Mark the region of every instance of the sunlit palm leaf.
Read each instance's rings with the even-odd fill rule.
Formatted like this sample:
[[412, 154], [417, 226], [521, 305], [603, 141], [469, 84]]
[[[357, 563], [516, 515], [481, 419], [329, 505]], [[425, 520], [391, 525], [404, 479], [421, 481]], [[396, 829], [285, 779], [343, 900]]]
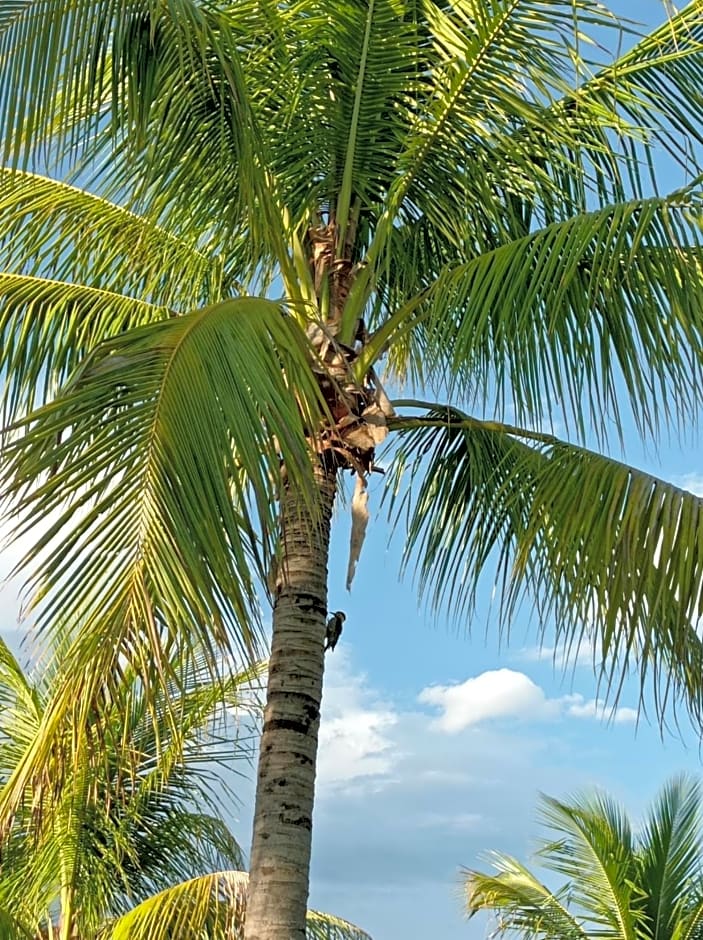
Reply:
[[[176, 936], [189, 940], [237, 940], [243, 935], [248, 877], [243, 871], [221, 871], [177, 885], [170, 889], [150, 898], [113, 923], [101, 936], [105, 940], [166, 940]], [[307, 932], [308, 940], [370, 940], [367, 934], [344, 920], [318, 912], [308, 912]]]
[[[703, 60], [703, 10], [698, 0], [693, 0], [679, 12], [672, 15], [658, 28], [643, 38], [629, 51], [585, 81], [574, 93], [568, 94], [554, 108], [555, 118], [569, 111], [578, 123], [582, 103], [595, 103], [606, 111], [613, 109], [627, 121], [634, 141], [640, 127], [642, 143], [662, 146], [671, 156], [680, 161], [686, 173], [690, 173], [697, 164], [695, 150], [703, 141], [698, 115], [703, 104], [700, 81], [700, 71]], [[618, 121], [612, 129], [622, 132], [624, 126]]]
[[515, 932], [528, 938], [538, 935], [546, 940], [586, 940], [587, 934], [577, 920], [568, 910], [561, 896], [552, 892], [516, 860], [508, 856], [494, 854], [489, 857], [497, 874], [485, 874], [473, 871], [466, 873], [466, 896], [467, 910], [471, 916], [481, 910], [498, 911], [498, 930]]
[[629, 821], [622, 807], [605, 795], [598, 794], [592, 797], [580, 799], [576, 804], [561, 802], [550, 797], [542, 796], [541, 820], [555, 833], [556, 839], [544, 845], [539, 856], [546, 866], [569, 878], [570, 898], [577, 907], [587, 912], [589, 923], [625, 940], [634, 940], [638, 936], [636, 928], [640, 889], [635, 877], [634, 840]]
[[[45, 739], [26, 755], [7, 800], [18, 799], [37, 762], [76, 707], [85, 720], [101, 700], [111, 702], [111, 688], [130, 666], [147, 686], [180, 683], [169, 662], [177, 651], [207, 656], [211, 669], [218, 670], [222, 655], [251, 659], [260, 644], [255, 578], [264, 579], [276, 540], [276, 499], [282, 484], [280, 465], [283, 460], [289, 480], [305, 495], [313, 490], [308, 436], [320, 421], [319, 391], [310, 367], [304, 335], [277, 304], [251, 298], [230, 301], [116, 337], [96, 350], [57, 399], [19, 424], [4, 456], [5, 492], [13, 495], [19, 531], [35, 527], [37, 515], [54, 521], [25, 561], [39, 569], [32, 581], [41, 598], [37, 613], [39, 629], [50, 628], [58, 621], [74, 624], [75, 641], [64, 657], [63, 680], [44, 718]], [[79, 676], [84, 695], [78, 703], [73, 692]]]
[[637, 663], [642, 685], [651, 672], [657, 712], [661, 717], [669, 699], [680, 694], [696, 720], [703, 719], [703, 647], [694, 629], [703, 611], [703, 501], [693, 495], [624, 464], [543, 434], [470, 418], [454, 410], [438, 408], [424, 419], [400, 418], [391, 423], [404, 432], [400, 445], [400, 467], [410, 463], [410, 487], [394, 510], [407, 523], [406, 561], [417, 564], [420, 586], [435, 607], [445, 606], [461, 617], [470, 612], [482, 571], [495, 565], [502, 603], [502, 619], [506, 628], [519, 600], [527, 594], [536, 605], [542, 627], [551, 625], [568, 655], [582, 643], [595, 644], [604, 658], [603, 679], [615, 699], [629, 667]]
[[638, 883], [646, 891], [644, 905], [652, 936], [656, 940], [674, 936], [677, 922], [683, 920], [690, 907], [686, 900], [693, 900], [703, 852], [703, 837], [701, 811], [701, 785], [699, 781], [677, 776], [663, 788], [647, 814], [640, 836], [644, 848], [639, 857]]
[[[619, 417], [619, 404], [626, 393], [642, 431], [657, 431], [659, 419], [694, 421], [701, 389], [700, 364], [703, 360], [703, 247], [698, 194], [684, 191], [666, 198], [621, 203], [568, 219], [509, 242], [458, 267], [448, 267], [414, 304], [409, 304], [395, 317], [399, 333], [408, 328], [414, 334], [390, 353], [394, 367], [405, 373], [414, 361], [425, 380], [439, 384], [455, 381], [468, 399], [494, 397], [499, 406], [507, 400], [521, 421], [549, 418], [549, 402], [557, 402], [565, 420], [582, 432], [587, 421], [604, 433], [610, 416]], [[495, 392], [487, 390], [487, 375], [493, 376]]]
[[154, 304], [184, 311], [220, 299], [221, 261], [198, 250], [196, 241], [191, 234], [188, 242], [115, 204], [76, 187], [36, 174], [0, 169], [0, 214], [3, 223], [0, 244], [0, 265], [5, 272], [40, 275], [50, 271], [54, 280], [70, 281], [134, 296]]
[[541, 842], [537, 858], [542, 865], [568, 879], [554, 893], [515, 859], [499, 854], [492, 856], [494, 874], [466, 871], [466, 889], [469, 914], [487, 910], [496, 914], [498, 934], [515, 932], [531, 940], [556, 940], [560, 937], [586, 938], [609, 937], [618, 940], [692, 938], [700, 936], [701, 914], [701, 805], [699, 781], [681, 776], [670, 781], [650, 809], [644, 828], [633, 829], [622, 807], [603, 794], [580, 796], [562, 802], [545, 796], [541, 803], [541, 819], [549, 831], [549, 837]]
[[[237, 43], [226, 13], [188, 0], [167, 3], [139, 0], [126, 4], [108, 0], [77, 0], [68, 4], [46, 0], [29, 0], [21, 10], [0, 7], [0, 82], [3, 92], [0, 102], [6, 163], [42, 159], [60, 166], [65, 155], [83, 151], [91, 161], [113, 151], [102, 176], [105, 194], [135, 200], [157, 219], [168, 206], [171, 225], [177, 225], [176, 215], [200, 232], [224, 231], [245, 230], [262, 259], [273, 256], [285, 272], [289, 261], [281, 240], [282, 212], [276, 201], [246, 83], [238, 59]], [[209, 217], [193, 217], [193, 193], [209, 208]], [[140, 165], [139, 175], [130, 173], [129, 162]], [[46, 154], [40, 152], [38, 141], [45, 142]]]
[[370, 940], [370, 936], [364, 931], [352, 924], [337, 917], [317, 911], [308, 911], [307, 918], [307, 940]]
[[[232, 767], [236, 758], [251, 756], [245, 737], [233, 747], [230, 721], [224, 717], [223, 703], [236, 710], [238, 720], [244, 717], [264, 664], [213, 682], [204, 665], [189, 667], [185, 691], [178, 697], [179, 725], [175, 735], [162, 690], [149, 695], [133, 673], [127, 675], [101, 719], [100, 748], [81, 752], [82, 738], [69, 724], [64, 725], [63, 738], [51, 757], [64, 763], [51, 765], [50, 784], [40, 791], [28, 786], [27, 795], [2, 843], [0, 903], [29, 923], [43, 921], [46, 910], [55, 909], [59, 888], [70, 889], [81, 936], [92, 936], [108, 917], [121, 914], [163, 887], [206, 872], [243, 864], [241, 849], [221, 818], [223, 805], [232, 804], [233, 794], [214, 773], [205, 771], [203, 765]], [[27, 736], [42, 734], [35, 720], [31, 734], [21, 713], [3, 714], [3, 757], [11, 757], [5, 743], [13, 743], [15, 755], [27, 749]], [[59, 665], [47, 698], [39, 709], [51, 711], [53, 693], [60, 689], [63, 664]], [[20, 670], [14, 669], [14, 678], [1, 686], [7, 693], [19, 683]], [[26, 679], [23, 689], [34, 691]]]
[[173, 313], [166, 307], [158, 306], [118, 293], [77, 283], [64, 282], [24, 274], [0, 273], [0, 373], [3, 379], [2, 401], [6, 420], [12, 420], [33, 407], [44, 403], [92, 349], [107, 338], [124, 334], [128, 330], [168, 318]]

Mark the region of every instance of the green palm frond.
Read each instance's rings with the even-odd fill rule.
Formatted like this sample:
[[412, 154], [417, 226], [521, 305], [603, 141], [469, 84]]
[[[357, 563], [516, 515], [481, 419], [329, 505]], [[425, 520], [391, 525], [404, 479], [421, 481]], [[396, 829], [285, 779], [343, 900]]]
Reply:
[[542, 796], [540, 819], [549, 831], [549, 838], [542, 840], [536, 857], [540, 864], [566, 878], [556, 890], [550, 890], [516, 860], [499, 854], [492, 855], [493, 873], [466, 871], [466, 890], [469, 914], [485, 910], [496, 914], [497, 934], [516, 933], [529, 940], [556, 940], [560, 937], [667, 940], [700, 937], [702, 904], [700, 783], [681, 775], [670, 781], [650, 808], [644, 828], [633, 829], [622, 807], [605, 794], [581, 795], [562, 801]]
[[[179, 884], [146, 900], [110, 925], [101, 935], [101, 940], [142, 940], [160, 940], [177, 936], [187, 940], [231, 940], [242, 936], [246, 905], [247, 873], [239, 871], [220, 871]], [[368, 934], [342, 919], [312, 910], [307, 917], [307, 935], [310, 940], [370, 940]]]
[[49, 270], [55, 280], [71, 281], [135, 296], [145, 301], [183, 311], [220, 299], [222, 273], [220, 260], [200, 251], [191, 233], [188, 241], [104, 198], [45, 176], [0, 168], [0, 216], [2, 220], [2, 238], [0, 242], [0, 264], [3, 271], [39, 275]]
[[422, 45], [418, 40], [418, 28], [406, 6], [392, 0], [371, 0], [367, 6], [352, 4], [340, 8], [341, 15], [328, 22], [330, 45], [335, 51], [333, 66], [336, 80], [333, 86], [340, 113], [336, 117], [335, 125], [347, 133], [339, 157], [341, 175], [335, 187], [338, 191], [336, 217], [339, 228], [340, 255], [344, 254], [344, 243], [354, 244], [360, 219], [360, 206], [369, 207], [380, 204], [394, 169], [392, 162], [399, 136], [405, 132], [403, 125], [408, 119], [408, 100], [421, 86]]
[[349, 922], [335, 916], [317, 911], [307, 911], [307, 928], [306, 935], [309, 940], [371, 940], [370, 936], [364, 931]]
[[[123, 623], [146, 616], [148, 608], [172, 637], [176, 623], [188, 621], [190, 632], [208, 648], [214, 639], [226, 645], [226, 624], [247, 623], [254, 597], [249, 570], [265, 575], [265, 559], [270, 557], [280, 459], [284, 458], [288, 474], [306, 491], [311, 485], [310, 459], [303, 426], [315, 427], [319, 395], [307, 358], [304, 337], [276, 303], [250, 298], [226, 302], [112, 338], [97, 349], [54, 402], [19, 423], [4, 456], [6, 489], [19, 497], [14, 514], [19, 519], [62, 517], [26, 560], [36, 560], [61, 528], [71, 522], [71, 532], [59, 549], [63, 564], [48, 567], [41, 589], [53, 589], [51, 605], [40, 613], [40, 625], [59, 618], [76, 624], [130, 610]], [[95, 594], [97, 570], [110, 572]], [[85, 507], [81, 519], [75, 515], [78, 506]]]
[[48, 400], [91, 350], [104, 340], [124, 334], [128, 330], [166, 319], [173, 314], [169, 308], [155, 305], [123, 294], [91, 286], [30, 275], [4, 272], [0, 274], [0, 370], [4, 378], [1, 399], [6, 420], [14, 419]]
[[[81, 750], [82, 740], [68, 722], [60, 729], [61, 741], [55, 741], [51, 765], [42, 765], [51, 782], [42, 791], [29, 786], [11, 825], [2, 837], [0, 903], [27, 923], [42, 921], [47, 910], [55, 910], [60, 891], [70, 891], [81, 936], [92, 936], [106, 918], [122, 914], [163, 887], [222, 868], [242, 867], [242, 850], [222, 819], [223, 806], [233, 805], [234, 795], [211, 769], [219, 763], [231, 768], [236, 757], [251, 758], [245, 737], [239, 734], [233, 746], [231, 726], [222, 709], [235, 709], [239, 721], [251, 707], [251, 696], [265, 664], [213, 681], [205, 662], [188, 667], [187, 687], [177, 702], [179, 721], [177, 733], [168, 717], [168, 693], [161, 689], [149, 693], [133, 672], [124, 676], [102, 718], [99, 749]], [[22, 713], [3, 714], [3, 737], [15, 744], [15, 757], [28, 749], [27, 738], [43, 733], [36, 720], [28, 730]], [[61, 689], [63, 660], [49, 688], [49, 697], [39, 710], [51, 713], [53, 695]], [[32, 691], [31, 682], [24, 680], [23, 686]], [[22, 670], [15, 669], [16, 685]]]
[[661, 718], [669, 700], [680, 696], [698, 722], [703, 716], [702, 669], [703, 647], [694, 629], [703, 611], [702, 524], [703, 500], [627, 465], [541, 433], [471, 418], [455, 410], [436, 407], [426, 417], [393, 419], [390, 426], [400, 430], [398, 475], [409, 469], [409, 487], [394, 499], [393, 513], [407, 525], [405, 563], [416, 563], [420, 587], [435, 608], [445, 606], [458, 617], [470, 613], [482, 571], [495, 565], [502, 599], [501, 620], [507, 626], [521, 598], [528, 596], [536, 606], [542, 628], [552, 624], [567, 654], [583, 643], [596, 644], [604, 659], [602, 678], [615, 700], [630, 666], [637, 664], [642, 685], [651, 674], [657, 712]]
[[640, 142], [646, 151], [656, 144], [680, 163], [687, 174], [695, 173], [700, 160], [694, 149], [703, 143], [699, 115], [703, 100], [700, 82], [700, 71], [703, 60], [703, 11], [698, 0], [693, 0], [680, 11], [668, 17], [662, 25], [638, 41], [629, 51], [598, 71], [554, 106], [554, 117], [558, 119], [566, 113], [579, 123], [584, 115], [583, 104], [600, 106], [602, 112], [612, 111], [623, 118], [613, 124], [613, 129], [634, 143]]
[[495, 852], [489, 857], [497, 874], [486, 874], [476, 871], [464, 871], [467, 910], [470, 916], [484, 910], [498, 911], [498, 930], [515, 932], [527, 938], [531, 938], [537, 935], [546, 940], [587, 940], [588, 934], [579, 922], [568, 910], [560, 893], [555, 894], [546, 887], [526, 868], [513, 858]]
[[627, 814], [619, 804], [603, 793], [564, 802], [542, 795], [540, 819], [554, 834], [554, 840], [544, 844], [538, 856], [543, 865], [568, 878], [570, 901], [583, 912], [592, 928], [604, 930], [623, 940], [635, 940], [638, 935], [637, 924], [641, 890], [635, 879], [634, 840]]
[[[21, 10], [0, 11], [0, 72], [2, 131], [6, 164], [46, 162], [61, 166], [65, 156], [84, 155], [79, 175], [85, 179], [85, 165], [96, 168], [103, 195], [129, 201], [160, 221], [167, 211], [169, 226], [205, 234], [244, 232], [260, 260], [273, 259], [286, 276], [291, 263], [280, 236], [284, 218], [266, 162], [265, 151], [239, 57], [236, 37], [227, 13], [189, 0], [166, 3], [143, 0], [128, 5], [110, 0], [78, 0], [70, 4], [29, 0]], [[198, 193], [198, 205], [208, 209], [195, 215], [194, 193]]]
[[189, 940], [197, 940], [239, 937], [242, 929], [245, 906], [247, 875], [240, 871], [223, 871], [195, 878], [167, 889], [147, 899], [107, 927], [101, 935], [101, 940], [135, 940], [160, 940], [177, 936]]
[[43, 704], [37, 691], [28, 680], [19, 664], [4, 640], [0, 636], [0, 787], [8, 780], [20, 755], [36, 733], [40, 724], [43, 708]]
[[[487, 397], [485, 376], [493, 375], [497, 407], [512, 407], [520, 421], [544, 419], [545, 402], [558, 402], [565, 420], [583, 434], [587, 419], [604, 434], [609, 417], [618, 418], [624, 391], [642, 431], [657, 431], [659, 418], [692, 421], [700, 401], [700, 363], [703, 359], [703, 306], [698, 295], [703, 281], [700, 196], [689, 190], [671, 196], [615, 204], [539, 229], [457, 267], [448, 267], [414, 304], [408, 304], [395, 318], [397, 331], [411, 331], [407, 343], [400, 342], [390, 352], [392, 369], [405, 374], [409, 369], [431, 384], [454, 383], [470, 398]], [[386, 341], [393, 317], [377, 341]]]
[[35, 940], [35, 935], [32, 930], [21, 923], [12, 915], [0, 907], [0, 935], [8, 938], [8, 940]]
[[[43, 719], [44, 736], [25, 757], [5, 798], [16, 799], [68, 716], [80, 711], [79, 729], [102, 701], [109, 704], [128, 667], [149, 687], [183, 684], [169, 663], [174, 654], [206, 656], [211, 669], [218, 671], [223, 655], [250, 662], [261, 643], [255, 577], [263, 579], [275, 550], [277, 505], [283, 460], [289, 480], [307, 495], [313, 488], [308, 432], [318, 426], [322, 407], [302, 332], [277, 304], [250, 298], [233, 300], [114, 338], [94, 351], [57, 399], [19, 424], [4, 453], [4, 492], [13, 494], [18, 535], [40, 517], [53, 521], [24, 561], [34, 574], [38, 628], [53, 630], [57, 621], [72, 624], [75, 641], [65, 654], [61, 682]], [[73, 690], [79, 676], [84, 695], [77, 701]]]
[[675, 926], [690, 910], [690, 900], [695, 894], [694, 886], [699, 873], [703, 851], [701, 782], [680, 775], [672, 779], [661, 791], [647, 814], [639, 837], [642, 847], [638, 860], [639, 866], [638, 882], [644, 890], [646, 899], [644, 905], [653, 940], [663, 940], [674, 935]]

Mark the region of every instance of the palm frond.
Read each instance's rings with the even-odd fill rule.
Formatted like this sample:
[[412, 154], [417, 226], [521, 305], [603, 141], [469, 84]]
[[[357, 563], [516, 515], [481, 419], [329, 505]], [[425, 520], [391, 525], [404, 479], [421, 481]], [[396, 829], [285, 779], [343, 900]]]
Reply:
[[674, 778], [662, 790], [649, 811], [644, 829], [634, 831], [622, 807], [606, 794], [584, 794], [564, 801], [542, 796], [540, 819], [549, 831], [549, 837], [541, 841], [537, 859], [541, 865], [567, 878], [555, 892], [550, 891], [527, 869], [512, 858], [499, 854], [492, 855], [493, 873], [466, 871], [466, 889], [470, 914], [482, 909], [496, 913], [498, 934], [514, 931], [531, 940], [549, 940], [561, 937], [609, 937], [623, 940], [647, 937], [656, 940], [681, 936], [691, 940], [700, 934], [702, 887], [700, 861], [700, 782], [682, 775]]
[[26, 274], [0, 272], [0, 374], [3, 378], [2, 403], [5, 421], [9, 422], [48, 400], [91, 350], [104, 340], [124, 334], [127, 330], [166, 319], [173, 314], [170, 309], [97, 287]]
[[0, 931], [2, 931], [2, 935], [13, 940], [34, 940], [35, 936], [32, 930], [23, 924], [15, 917], [0, 907]]
[[[413, 304], [407, 304], [383, 330], [409, 331], [408, 340], [391, 349], [391, 367], [403, 375], [414, 362], [416, 377], [430, 384], [462, 387], [467, 398], [496, 399], [486, 404], [499, 409], [512, 408], [519, 422], [546, 420], [549, 403], [557, 401], [565, 422], [583, 435], [587, 423], [606, 435], [610, 418], [619, 419], [624, 392], [642, 432], [657, 432], [660, 420], [690, 424], [698, 410], [703, 356], [703, 243], [701, 239], [699, 195], [686, 191], [666, 197], [615, 204], [552, 225], [500, 246], [458, 267], [448, 267]], [[490, 393], [485, 379], [493, 377]]]
[[638, 883], [643, 888], [645, 896], [644, 906], [652, 937], [657, 940], [672, 936], [676, 925], [690, 908], [690, 898], [700, 870], [703, 842], [701, 808], [701, 782], [681, 775], [670, 780], [661, 791], [648, 813], [639, 839], [641, 846], [638, 856]]
[[[30, 0], [17, 15], [0, 13], [0, 103], [6, 164], [42, 162], [62, 166], [66, 155], [84, 157], [77, 175], [85, 180], [85, 165], [97, 167], [103, 195], [129, 203], [158, 221], [168, 214], [170, 226], [211, 237], [245, 233], [261, 262], [276, 264], [292, 287], [291, 262], [282, 239], [284, 216], [266, 158], [229, 13], [189, 0], [166, 3], [141, 0], [126, 5], [112, 0], [79, 0], [69, 5], [51, 0]], [[194, 192], [208, 211], [195, 213]]]
[[[76, 727], [83, 729], [100, 702], [108, 703], [128, 668], [149, 688], [178, 685], [182, 677], [168, 664], [176, 651], [205, 657], [216, 672], [224, 655], [249, 662], [260, 645], [255, 576], [263, 580], [276, 543], [276, 499], [282, 485], [281, 460], [290, 481], [313, 500], [309, 435], [319, 424], [322, 406], [302, 330], [273, 302], [245, 297], [124, 334], [99, 347], [53, 402], [18, 424], [4, 454], [3, 483], [20, 534], [34, 527], [37, 516], [53, 521], [23, 563], [36, 569], [31, 582], [36, 592], [38, 628], [51, 632], [57, 623], [73, 624], [74, 642], [64, 658], [62, 681], [43, 720], [44, 736], [26, 756], [6, 799], [19, 798], [33, 766], [77, 707]], [[74, 691], [77, 680], [85, 694], [77, 702]]]
[[[233, 940], [242, 936], [246, 905], [247, 873], [239, 871], [222, 871], [184, 882], [150, 898], [111, 924], [101, 935], [101, 940], [142, 940], [159, 940], [177, 936], [187, 940]], [[368, 934], [344, 920], [319, 912], [308, 912], [307, 935], [310, 940], [370, 940]]]
[[316, 911], [308, 911], [306, 935], [309, 940], [371, 940], [370, 935], [356, 926], [336, 916]]
[[179, 237], [118, 205], [89, 192], [45, 176], [0, 167], [0, 212], [3, 222], [0, 244], [0, 267], [6, 272], [40, 275], [50, 271], [53, 279], [73, 282], [135, 296], [156, 305], [186, 311], [208, 302], [221, 300], [221, 260], [201, 252], [192, 236]]
[[[613, 130], [627, 136], [628, 130], [634, 144], [638, 141], [638, 129], [644, 157], [656, 145], [680, 163], [684, 172], [696, 176], [703, 139], [699, 118], [702, 102], [700, 78], [703, 67], [703, 12], [697, 0], [693, 0], [680, 11], [669, 16], [661, 26], [642, 38], [628, 51], [589, 77], [572, 92], [555, 104], [552, 115], [558, 121], [570, 114], [578, 124], [587, 114], [591, 104], [621, 117], [612, 124]], [[645, 159], [640, 162], [644, 166], [649, 162]]]
[[[60, 891], [71, 890], [80, 935], [91, 936], [107, 917], [119, 915], [164, 886], [222, 868], [242, 867], [242, 850], [222, 819], [223, 807], [234, 804], [234, 794], [202, 764], [226, 763], [217, 729], [224, 705], [241, 715], [247, 707], [252, 684], [262, 672], [263, 664], [214, 681], [204, 663], [187, 666], [187, 687], [176, 703], [180, 724], [177, 735], [168, 719], [168, 692], [159, 689], [150, 693], [132, 670], [114, 690], [114, 697], [102, 714], [98, 748], [86, 749], [80, 732], [67, 721], [57, 733], [50, 763], [43, 766], [44, 787], [30, 786], [2, 840], [0, 903], [27, 922], [38, 922], [56, 905]], [[14, 751], [18, 766], [28, 747], [27, 738], [41, 735], [38, 721], [25, 728], [23, 714], [3, 715], [8, 738], [21, 746]], [[227, 729], [227, 767], [232, 767], [236, 758], [250, 756], [231, 735]], [[46, 711], [52, 712], [52, 696], [61, 689], [63, 661], [50, 685]], [[185, 665], [176, 661], [174, 671]]]
[[487, 874], [476, 871], [464, 871], [467, 909], [470, 916], [480, 911], [497, 911], [498, 932], [513, 931], [527, 938], [539, 937], [545, 940], [585, 940], [589, 935], [566, 906], [561, 892], [554, 893], [545, 886], [526, 868], [511, 857], [495, 853], [490, 856], [496, 874]]
[[479, 578], [487, 566], [495, 567], [502, 625], [508, 624], [520, 600], [527, 595], [536, 606], [541, 627], [552, 626], [567, 655], [583, 643], [597, 645], [604, 659], [602, 679], [615, 701], [630, 666], [638, 666], [642, 692], [651, 676], [657, 713], [662, 719], [668, 702], [680, 696], [697, 722], [703, 717], [703, 692], [700, 681], [703, 647], [694, 629], [703, 611], [703, 503], [698, 497], [627, 465], [542, 433], [479, 420], [438, 406], [425, 417], [392, 419], [390, 426], [401, 431], [397, 476], [409, 469], [409, 488], [395, 498], [393, 513], [407, 528], [405, 559], [416, 563], [420, 587], [435, 608], [446, 607], [459, 617], [471, 611]]
[[540, 860], [547, 867], [567, 877], [570, 888], [570, 900], [585, 917], [593, 929], [609, 931], [622, 940], [634, 940], [638, 936], [636, 908], [639, 902], [639, 886], [635, 883], [634, 842], [628, 818], [620, 805], [603, 793], [566, 802], [542, 795], [540, 819], [554, 833], [554, 840], [544, 844], [539, 853]]
[[223, 871], [193, 879], [174, 886], [146, 900], [110, 925], [102, 934], [103, 940], [139, 940], [143, 938], [159, 940], [177, 936], [189, 940], [204, 940], [205, 937], [226, 940], [240, 936], [244, 918], [247, 877], [246, 873], [238, 871]]

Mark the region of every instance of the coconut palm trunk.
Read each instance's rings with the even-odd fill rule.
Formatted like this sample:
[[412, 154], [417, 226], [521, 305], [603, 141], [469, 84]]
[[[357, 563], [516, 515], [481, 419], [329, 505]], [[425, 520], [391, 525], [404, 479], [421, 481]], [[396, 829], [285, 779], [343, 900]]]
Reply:
[[336, 487], [336, 469], [320, 464], [315, 473], [319, 499], [316, 507], [291, 486], [284, 493], [281, 510], [281, 554], [274, 591], [273, 632], [263, 733], [261, 738], [245, 935], [246, 940], [304, 940], [307, 905], [317, 747], [324, 664], [323, 648], [327, 603], [327, 567], [331, 519]]

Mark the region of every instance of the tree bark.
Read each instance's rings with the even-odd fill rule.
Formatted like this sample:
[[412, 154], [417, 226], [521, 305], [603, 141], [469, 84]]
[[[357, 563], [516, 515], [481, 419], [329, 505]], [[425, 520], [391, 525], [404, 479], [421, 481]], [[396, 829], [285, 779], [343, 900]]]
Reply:
[[327, 569], [331, 517], [336, 489], [336, 469], [319, 465], [316, 470], [319, 514], [315, 521], [300, 494], [288, 488], [281, 499], [282, 552], [273, 613], [273, 632], [264, 723], [260, 749], [244, 940], [304, 940], [309, 884], [309, 872], [319, 720], [324, 664], [323, 648], [327, 610]]

